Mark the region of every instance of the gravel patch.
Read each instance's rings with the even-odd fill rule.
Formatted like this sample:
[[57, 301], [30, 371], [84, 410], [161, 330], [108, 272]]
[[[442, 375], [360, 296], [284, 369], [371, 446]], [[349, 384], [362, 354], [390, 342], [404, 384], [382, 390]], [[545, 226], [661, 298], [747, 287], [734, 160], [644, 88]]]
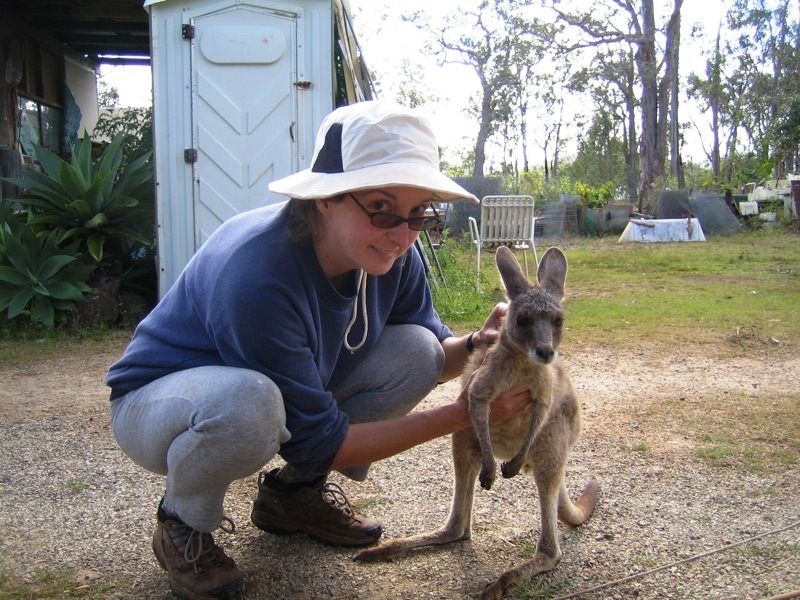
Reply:
[[[637, 420], [661, 401], [709, 402], [730, 393], [749, 402], [768, 402], [777, 394], [800, 397], [797, 381], [800, 360], [793, 351], [712, 357], [695, 348], [690, 356], [662, 350], [574, 352], [567, 356], [584, 409], [584, 432], [569, 462], [567, 487], [576, 495], [593, 473], [600, 481], [601, 493], [596, 512], [587, 525], [563, 532], [561, 564], [516, 593], [518, 597], [554, 598], [661, 567], [669, 567], [609, 588], [583, 594], [582, 598], [704, 599], [765, 598], [800, 589], [800, 471], [796, 466], [759, 472], [696, 459], [693, 436], [670, 430], [654, 431]], [[0, 368], [0, 525], [0, 565], [7, 580], [35, 583], [46, 572], [67, 572], [88, 596], [107, 598], [169, 598], [171, 594], [149, 546], [163, 480], [136, 467], [117, 448], [108, 423], [107, 389], [100, 383], [106, 367], [122, 349], [114, 346], [82, 356], [65, 356], [22, 369]], [[533, 481], [524, 476], [498, 481], [492, 491], [477, 490], [472, 540], [442, 548], [425, 549], [392, 561], [366, 564], [353, 562], [354, 550], [322, 546], [299, 535], [283, 537], [263, 533], [249, 523], [249, 511], [256, 492], [256, 476], [233, 483], [224, 508], [239, 526], [235, 533], [217, 535], [246, 576], [247, 598], [332, 599], [456, 599], [473, 597], [501, 571], [532, 557], [539, 528], [539, 509]], [[386, 537], [406, 535], [440, 526], [449, 511], [452, 472], [448, 438], [442, 438], [375, 465], [367, 482], [359, 484], [334, 475], [356, 505], [384, 523]], [[446, 402], [457, 395], [457, 382], [440, 385], [422, 404], [427, 407]], [[736, 543], [794, 523], [798, 526], [743, 544]], [[792, 431], [790, 449], [797, 458], [800, 432]], [[715, 554], [672, 566], [668, 565], [718, 549]]]

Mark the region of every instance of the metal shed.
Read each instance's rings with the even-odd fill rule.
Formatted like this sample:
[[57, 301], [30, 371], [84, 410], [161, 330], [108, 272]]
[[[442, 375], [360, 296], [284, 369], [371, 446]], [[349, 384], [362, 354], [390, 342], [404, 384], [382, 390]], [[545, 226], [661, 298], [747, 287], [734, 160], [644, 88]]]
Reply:
[[153, 81], [159, 293], [163, 297], [196, 250], [223, 221], [238, 213], [284, 199], [267, 191], [268, 182], [307, 167], [312, 157], [315, 133], [323, 117], [336, 106], [371, 98], [372, 87], [353, 35], [347, 4], [340, 0], [147, 0], [144, 7], [149, 11]]

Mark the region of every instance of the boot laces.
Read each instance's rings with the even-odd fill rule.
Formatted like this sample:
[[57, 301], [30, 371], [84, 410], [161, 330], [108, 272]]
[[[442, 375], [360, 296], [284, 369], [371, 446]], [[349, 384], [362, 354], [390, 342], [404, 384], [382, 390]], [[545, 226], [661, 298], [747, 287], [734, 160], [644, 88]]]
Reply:
[[[209, 533], [199, 531], [188, 526], [184, 525], [173, 539], [173, 543], [184, 546], [183, 555], [186, 562], [192, 565], [195, 573], [216, 566], [223, 566], [226, 556], [223, 551], [215, 542], [213, 536]], [[220, 528], [227, 533], [233, 533], [236, 529], [234, 521], [227, 516], [223, 516], [220, 522]]]
[[341, 487], [335, 483], [327, 482], [321, 489], [322, 497], [328, 504], [342, 512], [350, 521], [360, 522], [355, 512]]

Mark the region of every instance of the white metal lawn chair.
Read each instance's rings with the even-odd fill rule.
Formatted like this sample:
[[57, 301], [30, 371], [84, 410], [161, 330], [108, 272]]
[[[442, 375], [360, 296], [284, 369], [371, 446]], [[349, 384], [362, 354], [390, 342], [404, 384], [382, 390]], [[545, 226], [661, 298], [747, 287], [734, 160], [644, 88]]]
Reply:
[[538, 256], [535, 246], [535, 217], [534, 210], [535, 202], [533, 197], [524, 195], [495, 195], [485, 197], [481, 200], [480, 221], [480, 227], [473, 217], [468, 218], [470, 236], [472, 243], [477, 246], [476, 269], [477, 269], [476, 286], [479, 286], [479, 279], [482, 245], [487, 244], [513, 244], [514, 249], [523, 249], [525, 273], [528, 278], [528, 268], [527, 251], [532, 248], [536, 264], [538, 268]]

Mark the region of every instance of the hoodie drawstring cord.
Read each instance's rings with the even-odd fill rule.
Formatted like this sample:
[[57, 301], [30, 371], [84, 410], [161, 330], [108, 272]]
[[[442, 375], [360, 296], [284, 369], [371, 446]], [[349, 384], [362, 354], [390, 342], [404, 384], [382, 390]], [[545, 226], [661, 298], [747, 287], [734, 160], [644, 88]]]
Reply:
[[[358, 287], [354, 303], [353, 314], [345, 332], [344, 341], [344, 347], [352, 353], [362, 347], [366, 341], [368, 333], [368, 317], [366, 301], [367, 275], [366, 271], [362, 270], [360, 272]], [[364, 316], [364, 327], [362, 339], [355, 346], [351, 346], [348, 340], [349, 335], [358, 315], [359, 310], [359, 299], [361, 306], [361, 310]]]

